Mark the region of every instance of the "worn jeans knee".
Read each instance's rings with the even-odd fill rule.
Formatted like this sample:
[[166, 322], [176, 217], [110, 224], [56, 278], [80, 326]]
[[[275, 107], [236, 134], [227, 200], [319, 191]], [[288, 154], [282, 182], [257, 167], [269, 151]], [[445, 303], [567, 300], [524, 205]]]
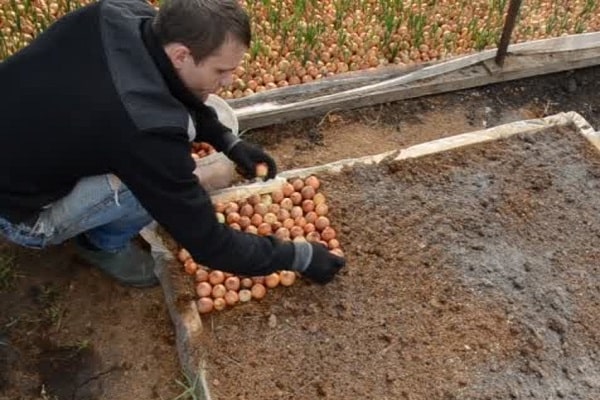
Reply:
[[115, 176], [110, 174], [82, 178], [68, 195], [44, 208], [34, 226], [30, 227], [23, 224], [11, 224], [7, 221], [0, 218], [0, 230], [9, 240], [25, 246], [38, 248], [61, 243], [85, 231], [89, 240], [99, 248], [109, 250], [117, 250], [124, 247], [138, 231], [153, 220], [127, 187]]

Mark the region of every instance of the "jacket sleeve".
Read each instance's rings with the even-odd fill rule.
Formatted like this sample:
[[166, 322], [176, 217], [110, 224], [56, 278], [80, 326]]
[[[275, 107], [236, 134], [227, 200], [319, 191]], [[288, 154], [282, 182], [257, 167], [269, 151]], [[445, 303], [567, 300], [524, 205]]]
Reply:
[[169, 232], [175, 240], [189, 251], [196, 261], [208, 267], [245, 275], [264, 275], [280, 269], [291, 269], [294, 260], [294, 247], [292, 243], [280, 241], [273, 236], [263, 237], [238, 231], [218, 222], [213, 205], [207, 192], [202, 188], [193, 172], [195, 165], [190, 155], [190, 146], [186, 133], [171, 129], [141, 132], [132, 137], [122, 146], [125, 150], [113, 154], [116, 174], [127, 186], [153, 218]]
[[197, 109], [193, 110], [192, 114], [194, 117], [197, 134], [195, 141], [204, 141], [210, 144], [218, 151], [227, 153], [240, 139], [227, 127], [221, 123], [215, 110], [211, 106], [200, 105]]

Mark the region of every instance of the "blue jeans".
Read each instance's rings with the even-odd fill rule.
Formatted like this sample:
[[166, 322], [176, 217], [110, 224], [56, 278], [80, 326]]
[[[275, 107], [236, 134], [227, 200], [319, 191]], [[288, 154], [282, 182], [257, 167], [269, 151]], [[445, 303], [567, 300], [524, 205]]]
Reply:
[[129, 190], [115, 175], [108, 174], [84, 178], [79, 181], [70, 193], [63, 198], [45, 207], [34, 225], [30, 226], [24, 223], [14, 224], [0, 217], [0, 234], [10, 241], [23, 246], [34, 248], [40, 248], [61, 243], [84, 232], [91, 243], [102, 250], [117, 251], [125, 247], [129, 242], [141, 229], [153, 220]]

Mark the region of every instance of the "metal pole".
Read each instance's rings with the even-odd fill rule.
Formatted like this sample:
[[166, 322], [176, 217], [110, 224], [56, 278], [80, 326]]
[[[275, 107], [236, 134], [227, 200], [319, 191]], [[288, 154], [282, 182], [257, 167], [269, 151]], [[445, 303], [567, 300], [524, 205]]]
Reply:
[[495, 59], [496, 64], [500, 67], [502, 67], [504, 63], [504, 60], [507, 54], [507, 50], [513, 30], [515, 26], [516, 20], [520, 7], [522, 0], [510, 0], [505, 23], [500, 41]]

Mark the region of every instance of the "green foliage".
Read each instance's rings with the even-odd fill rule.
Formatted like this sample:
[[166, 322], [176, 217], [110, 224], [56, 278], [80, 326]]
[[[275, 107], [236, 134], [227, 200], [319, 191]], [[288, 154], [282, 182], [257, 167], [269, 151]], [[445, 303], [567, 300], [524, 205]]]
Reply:
[[183, 392], [171, 400], [201, 400], [198, 396], [201, 386], [201, 379], [199, 375], [196, 375], [194, 378], [190, 377], [186, 374], [184, 374], [185, 378], [185, 382], [178, 380], [174, 381], [183, 389]]
[[0, 253], [0, 292], [8, 291], [13, 288], [15, 282], [19, 276], [16, 269], [15, 257], [11, 254], [5, 253]]

